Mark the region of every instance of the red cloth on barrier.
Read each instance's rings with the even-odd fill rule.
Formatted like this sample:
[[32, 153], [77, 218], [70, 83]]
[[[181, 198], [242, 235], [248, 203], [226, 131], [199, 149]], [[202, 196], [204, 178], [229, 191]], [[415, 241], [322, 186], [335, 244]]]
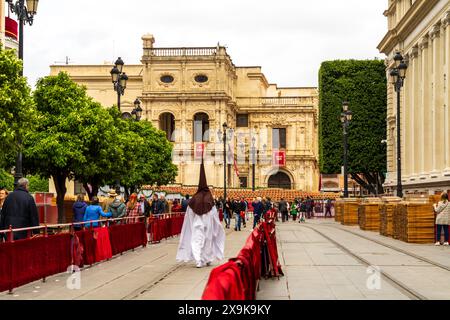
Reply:
[[82, 246], [83, 246], [83, 264], [90, 265], [91, 265], [96, 262], [95, 254], [96, 242], [94, 238], [93, 237], [93, 231], [90, 229], [85, 229], [87, 230], [83, 230], [75, 232], [75, 233], [78, 237]]
[[223, 211], [220, 207], [219, 212], [219, 218], [220, 222], [222, 222], [224, 218]]
[[46, 250], [47, 255], [46, 264], [46, 276], [63, 272], [66, 272], [68, 267], [72, 264], [71, 245], [72, 236], [68, 233], [62, 233], [47, 237]]
[[145, 246], [147, 242], [147, 237], [144, 222], [139, 223], [123, 224], [113, 225], [109, 227], [109, 231], [111, 247], [113, 255], [141, 246]]
[[99, 262], [104, 260], [109, 259], [112, 257], [112, 251], [110, 241], [109, 232], [107, 227], [100, 227], [98, 228], [94, 228], [94, 238], [96, 238], [96, 248], [95, 252], [96, 262]]
[[242, 281], [241, 270], [234, 261], [230, 261], [212, 270], [202, 296], [202, 300], [244, 300], [245, 298], [244, 290]]
[[0, 243], [0, 275], [0, 291], [9, 290], [34, 281], [38, 280], [56, 273], [64, 272], [71, 263], [71, 253], [70, 249], [71, 241], [71, 234], [59, 234], [46, 237], [40, 237], [20, 240], [10, 243]]
[[278, 260], [278, 254], [277, 250], [275, 232], [271, 232], [274, 231], [275, 227], [273, 223], [263, 222], [262, 224], [269, 253], [270, 261], [272, 268], [273, 272], [272, 276], [278, 276], [284, 273], [282, 273], [281, 266]]
[[82, 244], [79, 238], [75, 232], [72, 237], [72, 242], [71, 246], [72, 254], [72, 264], [81, 267], [84, 265], [83, 256], [84, 249]]

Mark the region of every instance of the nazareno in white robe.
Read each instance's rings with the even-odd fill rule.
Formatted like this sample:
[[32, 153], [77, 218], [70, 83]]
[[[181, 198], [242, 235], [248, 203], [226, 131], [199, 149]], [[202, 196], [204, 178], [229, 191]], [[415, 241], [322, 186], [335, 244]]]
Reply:
[[184, 218], [176, 260], [186, 262], [194, 260], [199, 265], [203, 266], [216, 260], [221, 260], [224, 258], [225, 232], [219, 218], [218, 212], [215, 206], [212, 207], [211, 211], [203, 215], [198, 215], [194, 213], [192, 209], [188, 206]]

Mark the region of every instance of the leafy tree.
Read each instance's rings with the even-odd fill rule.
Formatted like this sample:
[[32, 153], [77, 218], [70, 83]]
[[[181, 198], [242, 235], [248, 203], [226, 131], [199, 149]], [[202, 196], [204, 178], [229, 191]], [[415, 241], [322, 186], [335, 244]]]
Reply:
[[32, 193], [39, 192], [48, 192], [49, 190], [49, 179], [47, 178], [43, 178], [37, 175], [27, 175], [27, 180], [28, 178], [30, 183], [29, 187], [29, 191]]
[[386, 78], [384, 62], [380, 60], [338, 60], [323, 62], [319, 72], [319, 106], [320, 110], [319, 131], [319, 138], [320, 168], [322, 173], [340, 173], [343, 162], [343, 131], [340, 116], [342, 109], [342, 101], [347, 100], [353, 116], [348, 132], [349, 143], [348, 164], [349, 172], [354, 180], [372, 193], [383, 193], [384, 174], [386, 170], [386, 146], [380, 142], [386, 137]]
[[3, 169], [0, 169], [0, 188], [5, 188], [8, 190], [13, 190], [14, 184], [14, 177], [9, 173]]
[[3, 50], [0, 44], [0, 148], [3, 152], [0, 152], [0, 167], [10, 169], [12, 168], [17, 152], [22, 148], [21, 141], [21, 137], [32, 127], [36, 114], [30, 88], [25, 77], [21, 76], [22, 65], [22, 61], [17, 58], [15, 51], [9, 50]]
[[65, 222], [65, 216], [63, 211], [64, 199], [66, 192], [66, 179], [73, 179], [75, 170], [80, 168], [87, 163], [85, 148], [85, 140], [96, 133], [96, 123], [91, 122], [92, 114], [91, 110], [94, 103], [87, 95], [85, 89], [72, 81], [66, 73], [61, 72], [56, 76], [50, 76], [39, 79], [34, 94], [37, 110], [41, 118], [36, 129], [25, 136], [25, 164], [28, 169], [44, 178], [53, 178], [57, 194], [58, 222]]
[[129, 136], [126, 148], [128, 152], [135, 152], [131, 158], [133, 166], [122, 178], [121, 182], [125, 187], [127, 197], [138, 189], [144, 185], [163, 185], [174, 181], [177, 174], [177, 168], [172, 162], [172, 144], [168, 141], [164, 132], [153, 127], [151, 123], [147, 121], [141, 121], [125, 120], [124, 127], [128, 127], [127, 135]]

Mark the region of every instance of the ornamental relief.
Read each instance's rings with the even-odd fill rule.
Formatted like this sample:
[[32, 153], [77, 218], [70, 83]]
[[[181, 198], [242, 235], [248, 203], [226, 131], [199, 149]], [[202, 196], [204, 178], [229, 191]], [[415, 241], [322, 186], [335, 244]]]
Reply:
[[178, 81], [178, 77], [175, 73], [171, 72], [158, 72], [155, 80], [159, 87], [167, 88], [171, 88], [175, 86], [175, 85]]

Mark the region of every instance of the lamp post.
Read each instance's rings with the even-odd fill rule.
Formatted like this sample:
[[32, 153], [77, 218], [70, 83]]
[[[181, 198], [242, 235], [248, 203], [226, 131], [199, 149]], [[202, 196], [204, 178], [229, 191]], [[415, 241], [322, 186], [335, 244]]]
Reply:
[[117, 103], [118, 109], [120, 112], [121, 96], [122, 95], [124, 95], [128, 79], [128, 77], [123, 70], [124, 63], [120, 56], [116, 61], [114, 66], [110, 72], [112, 78], [112, 82], [114, 86], [114, 89], [117, 93]]
[[[7, 0], [8, 5], [11, 12], [16, 14], [17, 18], [19, 21], [19, 50], [18, 55], [19, 59], [23, 61], [23, 55], [24, 33], [24, 26], [27, 22], [31, 26], [34, 20], [34, 15], [36, 15], [39, 0], [27, 0], [25, 5], [25, 0], [19, 0], [14, 3], [13, 4], [13, 0]], [[23, 177], [22, 168], [22, 154], [20, 146], [21, 144], [21, 137], [18, 136], [17, 139], [19, 147], [19, 150], [17, 154], [14, 178], [14, 188], [16, 188], [18, 184], [18, 180]], [[20, 71], [20, 75], [23, 76], [23, 66]]]
[[224, 162], [224, 209], [227, 197], [227, 185], [226, 168], [227, 170], [226, 147], [227, 137], [226, 132], [228, 128], [226, 121], [222, 126], [223, 128], [223, 144]]
[[344, 150], [344, 185], [344, 198], [348, 198], [348, 143], [348, 127], [350, 122], [352, 118], [352, 113], [348, 108], [349, 105], [347, 101], [342, 102], [342, 107], [343, 111], [340, 118], [343, 125]]
[[403, 57], [400, 52], [397, 52], [394, 57], [394, 67], [390, 71], [391, 84], [394, 84], [394, 89], [397, 94], [397, 117], [396, 121], [397, 125], [397, 196], [401, 198], [403, 195], [401, 175], [401, 134], [400, 101], [400, 97], [401, 89], [403, 86], [406, 75], [407, 66], [403, 59]]
[[252, 191], [255, 191], [255, 170], [256, 158], [255, 137], [252, 137], [251, 155], [252, 171]]
[[141, 102], [137, 97], [135, 101], [134, 100], [134, 105], [136, 107], [132, 110], [131, 114], [135, 116], [135, 121], [140, 121], [142, 115], [142, 111], [143, 111], [140, 105], [141, 105]]

